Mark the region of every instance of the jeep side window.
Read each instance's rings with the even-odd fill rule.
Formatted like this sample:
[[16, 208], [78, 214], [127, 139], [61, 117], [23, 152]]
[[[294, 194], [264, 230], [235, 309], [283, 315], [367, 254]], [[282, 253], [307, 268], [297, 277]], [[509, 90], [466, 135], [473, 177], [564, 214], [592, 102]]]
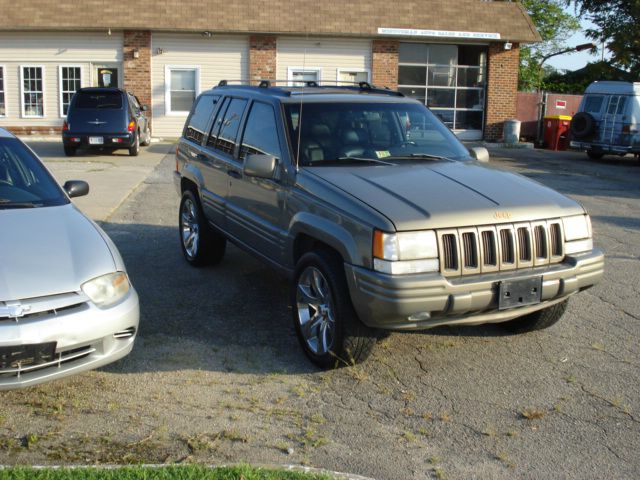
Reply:
[[584, 111], [588, 113], [598, 113], [601, 111], [603, 100], [603, 96], [587, 95], [585, 102]]
[[218, 96], [202, 95], [198, 101], [187, 123], [187, 127], [185, 133], [186, 138], [200, 144], [205, 134], [207, 125], [215, 109], [215, 107], [220, 97]]
[[217, 111], [216, 115], [211, 127], [207, 141], [207, 146], [214, 147], [219, 133], [221, 124], [226, 112], [230, 102], [230, 98], [226, 97], [223, 100], [221, 105]]
[[271, 105], [259, 102], [254, 102], [251, 108], [247, 121], [240, 151], [240, 159], [243, 161], [248, 154], [266, 154], [281, 158], [281, 153], [278, 139], [278, 135], [274, 110]]
[[226, 112], [220, 123], [220, 130], [213, 147], [229, 155], [233, 155], [236, 143], [236, 139], [240, 125], [240, 122], [247, 104], [247, 100], [234, 98], [230, 102]]

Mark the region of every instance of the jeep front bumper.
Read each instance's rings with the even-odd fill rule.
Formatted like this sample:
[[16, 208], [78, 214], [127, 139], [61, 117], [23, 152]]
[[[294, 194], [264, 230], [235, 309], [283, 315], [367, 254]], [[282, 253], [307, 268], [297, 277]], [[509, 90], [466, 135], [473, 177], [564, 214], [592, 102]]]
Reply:
[[[361, 321], [370, 327], [395, 330], [418, 330], [444, 325], [470, 325], [503, 322], [545, 308], [562, 301], [572, 294], [593, 286], [602, 278], [604, 271], [604, 255], [601, 250], [595, 249], [590, 252], [567, 256], [562, 263], [549, 266], [488, 274], [447, 278], [439, 274], [428, 274], [397, 276], [388, 275], [345, 263], [345, 269], [352, 302]], [[501, 310], [498, 307], [498, 294], [501, 281], [542, 277], [541, 303]]]

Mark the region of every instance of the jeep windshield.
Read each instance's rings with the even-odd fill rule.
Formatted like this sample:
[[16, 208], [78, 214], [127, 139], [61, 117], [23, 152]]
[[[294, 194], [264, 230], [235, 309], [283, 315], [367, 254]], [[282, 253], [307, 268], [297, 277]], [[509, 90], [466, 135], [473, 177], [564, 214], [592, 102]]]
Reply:
[[285, 104], [285, 114], [293, 147], [293, 152], [300, 166], [316, 166], [391, 164], [407, 161], [415, 162], [468, 159], [469, 155], [466, 149], [449, 129], [427, 108], [419, 104], [402, 102], [330, 102], [306, 103], [300, 104]]

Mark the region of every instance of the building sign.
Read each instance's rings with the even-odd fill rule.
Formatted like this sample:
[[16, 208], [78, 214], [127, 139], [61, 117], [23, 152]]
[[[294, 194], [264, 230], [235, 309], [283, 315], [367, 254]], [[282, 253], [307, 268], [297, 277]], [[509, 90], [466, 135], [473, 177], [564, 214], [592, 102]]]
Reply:
[[567, 107], [567, 101], [565, 100], [557, 100], [556, 99], [555, 104], [556, 109], [566, 109]]
[[500, 33], [476, 32], [452, 31], [431, 30], [413, 29], [378, 27], [378, 34], [383, 35], [411, 36], [418, 37], [454, 38], [463, 39], [478, 39], [499, 40], [501, 37]]

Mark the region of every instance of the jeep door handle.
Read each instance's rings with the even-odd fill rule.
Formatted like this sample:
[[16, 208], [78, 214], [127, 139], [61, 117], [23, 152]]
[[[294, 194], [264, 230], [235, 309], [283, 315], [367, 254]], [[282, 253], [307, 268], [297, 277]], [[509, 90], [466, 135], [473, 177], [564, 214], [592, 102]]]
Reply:
[[242, 176], [238, 171], [229, 169], [231, 170], [227, 170], [227, 174], [232, 177], [237, 179], [241, 179], [242, 177]]

